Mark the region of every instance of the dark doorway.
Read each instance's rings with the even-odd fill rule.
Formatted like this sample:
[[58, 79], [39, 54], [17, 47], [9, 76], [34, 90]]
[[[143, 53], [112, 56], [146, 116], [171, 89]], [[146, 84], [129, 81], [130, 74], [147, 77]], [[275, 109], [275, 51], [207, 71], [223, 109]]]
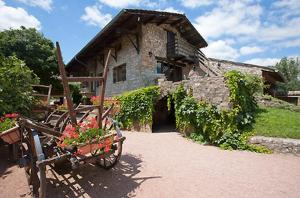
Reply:
[[160, 73], [164, 74], [166, 77], [166, 78], [168, 81], [177, 82], [182, 80], [182, 67], [177, 66], [175, 65], [162, 62], [158, 61], [157, 64], [157, 72]]
[[175, 115], [175, 111], [173, 102], [171, 102], [171, 106], [170, 110], [168, 110], [167, 99], [167, 97], [164, 97], [156, 103], [155, 108], [155, 112], [153, 116], [153, 127], [152, 125], [153, 132], [173, 132], [177, 131], [176, 128]]

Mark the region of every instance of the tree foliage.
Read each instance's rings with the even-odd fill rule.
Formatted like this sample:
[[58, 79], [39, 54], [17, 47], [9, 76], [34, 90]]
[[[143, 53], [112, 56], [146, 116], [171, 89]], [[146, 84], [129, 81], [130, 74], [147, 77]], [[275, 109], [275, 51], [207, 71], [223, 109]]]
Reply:
[[298, 59], [289, 58], [289, 59], [285, 57], [280, 60], [280, 62], [275, 65], [275, 68], [279, 70], [283, 75], [285, 77], [286, 81], [285, 83], [278, 83], [277, 88], [278, 92], [281, 93], [285, 93], [288, 91], [293, 91], [300, 90], [300, 82], [299, 78], [300, 72], [300, 63]]
[[26, 113], [30, 109], [30, 105], [34, 102], [34, 98], [31, 93], [32, 89], [31, 84], [39, 82], [38, 77], [27, 67], [23, 61], [14, 56], [11, 56], [6, 58], [0, 54], [0, 115], [2, 114], [14, 112]]
[[42, 34], [33, 28], [28, 28], [22, 27], [19, 29], [13, 29], [7, 30], [0, 32], [0, 53], [6, 57], [15, 55], [19, 59], [23, 60], [28, 67], [40, 78], [41, 84], [45, 84], [47, 85], [51, 84], [55, 84], [54, 87], [57, 87], [58, 82], [51, 78], [53, 76], [58, 74], [58, 69], [56, 61], [54, 44]]

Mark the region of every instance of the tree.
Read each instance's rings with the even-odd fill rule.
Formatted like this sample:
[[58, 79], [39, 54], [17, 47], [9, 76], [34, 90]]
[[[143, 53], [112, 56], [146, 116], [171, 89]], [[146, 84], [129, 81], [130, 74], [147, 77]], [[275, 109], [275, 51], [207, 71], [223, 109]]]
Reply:
[[300, 70], [300, 63], [298, 59], [289, 58], [289, 59], [285, 57], [286, 58], [282, 58], [279, 63], [276, 64], [275, 67], [277, 69], [282, 73], [285, 78], [286, 82], [284, 83], [278, 83], [277, 88], [277, 90], [281, 93], [285, 93], [288, 91], [293, 91], [300, 90], [300, 82], [299, 78]]
[[34, 98], [31, 93], [32, 89], [31, 84], [38, 83], [38, 77], [27, 67], [23, 61], [14, 56], [10, 56], [6, 58], [2, 55], [0, 55], [0, 115], [3, 115], [5, 113], [10, 113], [14, 112], [25, 113], [29, 111], [31, 105], [34, 101]]
[[23, 60], [25, 63], [40, 79], [41, 84], [56, 84], [57, 87], [57, 81], [51, 78], [58, 73], [58, 69], [56, 61], [55, 50], [54, 45], [51, 40], [46, 38], [39, 32], [33, 28], [28, 28], [22, 27], [19, 29], [13, 29], [7, 30], [0, 32], [0, 53], [6, 57], [15, 55], [19, 59]]

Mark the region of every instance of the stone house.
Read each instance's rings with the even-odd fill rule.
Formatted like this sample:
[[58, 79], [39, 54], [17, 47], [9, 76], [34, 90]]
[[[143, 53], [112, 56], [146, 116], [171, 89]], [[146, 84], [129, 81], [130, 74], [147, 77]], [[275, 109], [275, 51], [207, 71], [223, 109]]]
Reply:
[[[113, 51], [108, 64], [109, 70], [106, 87], [106, 97], [117, 95], [127, 91], [151, 85], [157, 84], [161, 87], [162, 93], [161, 99], [156, 106], [156, 113], [153, 118], [153, 126], [148, 126], [143, 130], [151, 132], [153, 127], [172, 121], [174, 125], [174, 112], [168, 110], [166, 96], [168, 92], [176, 87], [179, 83], [183, 83], [186, 89], [193, 89], [193, 95], [196, 99], [209, 101], [221, 108], [227, 108], [230, 106], [229, 101], [229, 92], [223, 75], [226, 71], [234, 69], [262, 76], [268, 84], [273, 84], [278, 80], [282, 80], [282, 78], [276, 70], [270, 68], [247, 64], [209, 58], [206, 58], [200, 49], [206, 47], [207, 43], [187, 18], [184, 14], [145, 10], [129, 9], [124, 9], [117, 15], [80, 51], [76, 54], [72, 60], [67, 64], [66, 69], [69, 74], [75, 76], [102, 76], [105, 57], [109, 49]], [[99, 90], [99, 86], [95, 83], [85, 83], [85, 90], [91, 95], [96, 95]], [[190, 77], [192, 73], [196, 73], [196, 76]]]
[[[125, 91], [132, 90], [154, 84], [156, 84], [159, 78], [164, 78], [169, 81], [176, 82], [187, 78], [194, 65], [197, 71], [201, 75], [205, 75], [205, 71], [208, 70], [205, 63], [205, 55], [199, 50], [208, 45], [184, 14], [155, 11], [130, 9], [124, 9], [108, 24], [78, 53], [74, 57], [67, 65], [66, 69], [69, 74], [75, 76], [85, 75], [94, 76], [102, 75], [104, 62], [108, 49], [112, 49], [112, 56], [109, 62], [109, 71], [107, 81], [106, 96], [111, 96], [119, 94]], [[98, 90], [98, 85], [94, 83], [86, 85], [91, 93], [95, 95]]]
[[[206, 42], [184, 14], [173, 13], [157, 11], [130, 9], [123, 9], [120, 13], [113, 18], [111, 22], [104, 27], [81, 51], [76, 54], [72, 60], [68, 63], [66, 68], [69, 74], [75, 76], [101, 76], [102, 74], [104, 63], [108, 49], [112, 49], [112, 56], [109, 62], [110, 71], [108, 75], [107, 83], [106, 96], [111, 96], [121, 94], [122, 92], [132, 90], [150, 85], [156, 84], [160, 78], [173, 82], [181, 81], [187, 79], [192, 68], [194, 67], [199, 76], [222, 76], [225, 72], [233, 69], [261, 76], [265, 79], [266, 84], [271, 85], [265, 92], [274, 95], [273, 90], [276, 81], [283, 81], [282, 76], [273, 68], [210, 58], [206, 58], [200, 49], [207, 46]], [[84, 86], [91, 95], [96, 95], [100, 87], [95, 83], [91, 83]]]

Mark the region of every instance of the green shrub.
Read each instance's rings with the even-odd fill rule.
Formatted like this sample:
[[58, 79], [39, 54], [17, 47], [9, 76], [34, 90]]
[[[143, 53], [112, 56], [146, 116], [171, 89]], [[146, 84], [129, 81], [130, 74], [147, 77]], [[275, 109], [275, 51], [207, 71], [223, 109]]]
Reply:
[[192, 129], [191, 133], [189, 137], [196, 142], [205, 142], [210, 144], [217, 145], [225, 149], [230, 149], [249, 150], [259, 152], [270, 152], [267, 150], [257, 146], [247, 144], [248, 135], [243, 133], [242, 128], [249, 125], [253, 122], [255, 113], [258, 107], [253, 94], [262, 90], [262, 80], [255, 76], [245, 75], [236, 71], [231, 71], [225, 74], [230, 92], [230, 100], [232, 107], [230, 110], [222, 110], [217, 108], [216, 106], [203, 101], [198, 102], [192, 97], [187, 94], [182, 85], [179, 85], [172, 95], [168, 97], [174, 101], [175, 107], [176, 126], [180, 131], [184, 131], [187, 129]]
[[37, 84], [39, 80], [35, 74], [25, 65], [25, 63], [14, 56], [6, 57], [0, 56], [0, 115], [5, 113], [16, 112], [24, 113], [28, 112], [30, 108], [34, 101], [34, 98], [31, 93], [32, 89], [31, 84]]
[[152, 86], [148, 87], [139, 89], [129, 92], [123, 94], [117, 98], [120, 102], [120, 111], [118, 115], [116, 116], [118, 121], [121, 123], [124, 128], [128, 128], [132, 127], [134, 123], [145, 124], [152, 124], [152, 116], [154, 112], [154, 106], [158, 99], [160, 94], [159, 87], [155, 86]]

